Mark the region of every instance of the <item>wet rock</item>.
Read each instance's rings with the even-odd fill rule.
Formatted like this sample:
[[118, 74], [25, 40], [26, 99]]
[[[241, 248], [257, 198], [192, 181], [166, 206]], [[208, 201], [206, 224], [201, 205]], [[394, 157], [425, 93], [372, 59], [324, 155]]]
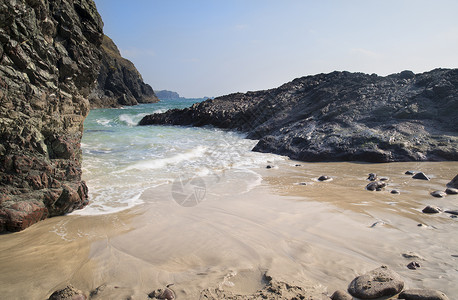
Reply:
[[400, 194], [400, 191], [395, 189], [394, 189], [389, 192], [392, 194]]
[[49, 300], [85, 300], [88, 298], [79, 290], [78, 290], [71, 285], [69, 285], [63, 289], [54, 292], [48, 299]]
[[349, 284], [348, 291], [352, 296], [362, 299], [374, 299], [387, 296], [390, 297], [399, 293], [404, 288], [404, 283], [400, 276], [386, 266], [382, 266], [356, 278]]
[[[400, 74], [394, 74], [384, 77], [359, 73], [335, 72], [298, 78], [277, 88], [261, 91], [231, 94], [204, 101], [189, 108], [145, 116], [140, 122], [140, 125], [164, 124], [201, 126], [210, 125], [226, 129], [233, 129], [247, 133], [248, 138], [260, 140], [252, 151], [278, 154], [302, 161], [356, 161], [379, 162], [431, 160], [458, 160], [458, 137], [448, 134], [455, 132], [458, 127], [458, 120], [454, 114], [458, 107], [456, 95], [458, 91], [458, 70], [437, 69], [423, 74], [415, 74], [414, 78], [407, 80], [400, 79]], [[446, 89], [435, 89], [431, 87], [440, 85], [445, 82]], [[434, 133], [427, 128], [435, 128]]]
[[436, 290], [416, 289], [409, 289], [411, 290], [406, 290], [401, 293], [398, 298], [400, 299], [411, 300], [449, 300], [449, 298], [442, 292]]
[[321, 176], [316, 180], [321, 181], [327, 181], [332, 179], [331, 177], [326, 175], [323, 175]]
[[410, 262], [407, 266], [407, 268], [414, 270], [415, 270], [421, 267], [419, 263], [415, 261]]
[[417, 253], [413, 252], [405, 252], [407, 253], [403, 253], [402, 255], [404, 258], [411, 259], [424, 260], [424, 258]]
[[428, 181], [431, 179], [422, 172], [418, 172], [420, 173], [417, 173], [411, 178], [423, 180], [428, 180]]
[[347, 292], [340, 290], [338, 290], [334, 292], [331, 297], [332, 300], [351, 300], [353, 299]]
[[447, 188], [445, 191], [446, 194], [453, 195], [458, 194], [458, 189], [456, 188]]
[[415, 175], [416, 172], [414, 171], [407, 171], [406, 170], [405, 175]]
[[447, 187], [458, 189], [458, 173], [447, 185]]
[[442, 209], [438, 208], [440, 207], [432, 206], [429, 205], [425, 207], [422, 211], [424, 213], [430, 214], [434, 214], [442, 212]]
[[433, 197], [442, 198], [446, 196], [447, 194], [445, 192], [441, 191], [434, 191], [430, 193]]
[[458, 210], [446, 210], [445, 213], [448, 213], [456, 216], [457, 214], [458, 216]]
[[377, 179], [377, 175], [374, 173], [369, 173], [368, 176], [367, 180], [372, 181], [378, 180]]
[[171, 300], [175, 299], [175, 294], [171, 289], [167, 288], [163, 289], [159, 289], [154, 291], [149, 294], [148, 295], [149, 298], [156, 299], [160, 299]]
[[366, 188], [367, 190], [372, 191], [380, 191], [384, 188], [385, 188], [387, 184], [384, 182], [379, 181], [375, 181], [370, 183], [366, 186]]

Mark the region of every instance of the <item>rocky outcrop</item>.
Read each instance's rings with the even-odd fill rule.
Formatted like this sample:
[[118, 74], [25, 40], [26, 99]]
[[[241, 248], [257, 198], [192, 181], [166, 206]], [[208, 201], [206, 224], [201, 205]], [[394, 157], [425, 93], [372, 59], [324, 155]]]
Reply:
[[102, 62], [97, 80], [97, 85], [92, 91], [89, 98], [91, 108], [110, 107], [115, 107], [135, 105], [142, 103], [153, 103], [159, 101], [150, 85], [144, 83], [142, 77], [132, 62], [122, 57], [117, 47], [109, 37], [104, 35], [101, 48], [102, 54]]
[[180, 98], [180, 95], [177, 93], [172, 91], [164, 90], [158, 90], [160, 91], [156, 91], [156, 94], [159, 99], [165, 99], [163, 100], [170, 99], [176, 99]]
[[458, 69], [437, 69], [432, 71], [420, 74], [405, 71], [384, 77], [359, 73], [337, 72], [299, 78], [276, 89], [253, 92], [232, 94], [205, 101], [183, 110], [172, 110], [162, 114], [150, 115], [141, 120], [139, 125], [160, 124], [190, 125], [197, 126], [212, 125], [217, 127], [237, 130], [248, 133], [248, 138], [260, 139], [253, 151], [277, 153], [295, 159], [305, 161], [363, 161], [376, 162], [442, 160], [458, 160], [458, 119], [456, 115], [458, 108]]
[[0, 4], [0, 202], [0, 232], [21, 230], [44, 218], [68, 213], [87, 204], [87, 187], [81, 179], [81, 155], [80, 144], [83, 128], [83, 121], [89, 111], [87, 97], [92, 89], [97, 76], [100, 63], [100, 47], [103, 37], [102, 29], [103, 23], [92, 0], [2, 0]]

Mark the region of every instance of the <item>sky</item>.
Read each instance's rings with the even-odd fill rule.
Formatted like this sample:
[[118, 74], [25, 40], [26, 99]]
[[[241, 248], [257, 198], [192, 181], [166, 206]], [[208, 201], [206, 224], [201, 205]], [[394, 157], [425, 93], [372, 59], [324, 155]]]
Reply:
[[94, 0], [104, 23], [104, 31], [117, 45], [122, 55], [132, 61], [143, 76], [144, 81], [152, 86], [154, 90], [172, 90], [184, 97], [192, 98], [221, 96], [229, 93], [252, 91], [277, 87], [298, 77], [336, 71], [375, 73], [382, 76], [407, 70], [417, 73], [431, 70], [435, 68], [458, 68], [458, 0], [256, 0]]

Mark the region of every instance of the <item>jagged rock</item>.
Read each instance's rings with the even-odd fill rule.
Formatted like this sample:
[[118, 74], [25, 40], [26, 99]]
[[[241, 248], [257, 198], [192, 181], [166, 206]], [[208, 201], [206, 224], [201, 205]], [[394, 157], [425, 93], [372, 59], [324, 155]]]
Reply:
[[48, 299], [49, 300], [86, 300], [87, 298], [82, 291], [75, 289], [71, 284], [63, 289], [54, 292]]
[[367, 180], [372, 181], [378, 180], [377, 179], [377, 175], [374, 173], [369, 173], [368, 176]]
[[356, 278], [349, 284], [348, 291], [352, 296], [363, 299], [374, 299], [387, 296], [390, 297], [395, 295], [402, 291], [404, 283], [398, 274], [391, 270], [386, 266], [382, 266]]
[[0, 2], [0, 104], [0, 232], [21, 230], [44, 218], [68, 213], [87, 204], [87, 187], [81, 179], [81, 153], [80, 144], [83, 128], [83, 121], [89, 111], [88, 96], [98, 75], [100, 62], [100, 47], [103, 36], [102, 29], [103, 23], [92, 0], [33, 1], [17, 0]]
[[456, 188], [447, 188], [445, 191], [446, 194], [453, 195], [458, 194], [458, 189]]
[[458, 210], [446, 210], [445, 213], [448, 213], [453, 215], [456, 216], [458, 215]]
[[416, 179], [427, 180], [429, 181], [431, 179], [422, 172], [418, 172], [420, 173], [416, 173], [412, 178]]
[[429, 206], [429, 205], [425, 207], [422, 211], [424, 213], [430, 214], [434, 214], [442, 212], [442, 209], [438, 208], [440, 207], [433, 206]]
[[458, 189], [458, 174], [446, 185], [451, 188], [455, 188]]
[[448, 194], [442, 191], [434, 191], [430, 193], [432, 196], [438, 198], [442, 198], [446, 196]]
[[344, 291], [340, 290], [338, 290], [334, 292], [331, 297], [332, 300], [351, 300], [353, 299], [349, 294]]
[[432, 71], [403, 78], [404, 73], [391, 75], [384, 77], [359, 73], [335, 72], [298, 78], [278, 88], [262, 91], [238, 93], [210, 99], [182, 110], [174, 109], [162, 114], [148, 115], [141, 120], [140, 125], [161, 124], [189, 125], [198, 126], [211, 125], [222, 128], [232, 129], [248, 133], [247, 137], [259, 140], [253, 151], [281, 154], [296, 160], [307, 161], [362, 161], [375, 162], [437, 160], [458, 160], [458, 119], [454, 117], [458, 109], [458, 69], [437, 69]]
[[372, 191], [381, 191], [385, 186], [386, 188], [386, 183], [381, 181], [376, 181], [369, 183], [366, 187], [367, 190]]
[[97, 80], [97, 84], [90, 94], [89, 99], [92, 108], [99, 107], [114, 107], [134, 105], [141, 103], [153, 103], [159, 101], [152, 88], [148, 84], [144, 83], [140, 74], [132, 62], [122, 57], [117, 47], [110, 38], [104, 35], [101, 48], [102, 52], [102, 62]]
[[406, 290], [401, 293], [398, 298], [400, 299], [411, 300], [449, 300], [449, 298], [442, 292], [434, 290], [418, 289], [412, 289], [410, 290]]

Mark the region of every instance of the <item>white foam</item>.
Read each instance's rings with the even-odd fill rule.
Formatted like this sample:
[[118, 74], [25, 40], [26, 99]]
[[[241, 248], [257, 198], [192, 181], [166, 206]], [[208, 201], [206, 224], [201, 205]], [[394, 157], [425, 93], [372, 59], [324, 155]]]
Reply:
[[119, 116], [119, 120], [124, 123], [128, 125], [129, 126], [136, 126], [138, 122], [137, 120], [138, 116], [135, 116], [127, 114], [122, 114]]
[[199, 146], [187, 152], [178, 154], [167, 158], [153, 159], [140, 162], [134, 164], [123, 169], [123, 171], [133, 170], [134, 169], [139, 170], [143, 170], [160, 169], [165, 167], [171, 164], [173, 165], [187, 160], [191, 160], [198, 157], [202, 157], [205, 153], [208, 148], [203, 146]]
[[98, 120], [97, 118], [96, 123], [102, 125], [106, 127], [111, 127], [110, 122], [112, 122], [108, 119], [102, 118], [99, 119]]
[[142, 192], [141, 192], [131, 198], [128, 198], [123, 200], [119, 200], [115, 202], [104, 201], [101, 199], [97, 199], [97, 201], [94, 201], [81, 210], [77, 210], [71, 213], [73, 215], [80, 215], [84, 216], [93, 215], [102, 215], [115, 213], [129, 209], [133, 207], [144, 203], [140, 198]]

